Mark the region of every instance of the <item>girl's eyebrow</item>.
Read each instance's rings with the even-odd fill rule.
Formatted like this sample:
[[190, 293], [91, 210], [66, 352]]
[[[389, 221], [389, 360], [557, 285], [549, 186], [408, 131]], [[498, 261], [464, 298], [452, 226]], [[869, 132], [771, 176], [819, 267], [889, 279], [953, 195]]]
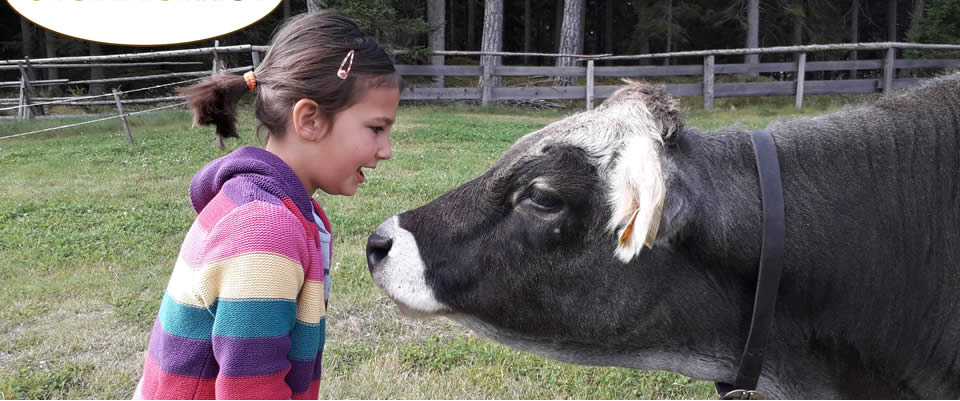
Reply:
[[374, 121], [382, 122], [386, 125], [393, 125], [394, 121], [394, 119], [387, 117], [378, 117], [371, 119]]

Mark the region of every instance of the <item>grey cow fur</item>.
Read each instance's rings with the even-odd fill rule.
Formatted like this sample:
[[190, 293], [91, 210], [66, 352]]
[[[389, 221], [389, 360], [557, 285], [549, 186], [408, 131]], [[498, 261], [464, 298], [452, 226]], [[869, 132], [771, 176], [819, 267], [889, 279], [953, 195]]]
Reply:
[[[428, 312], [451, 317], [500, 342], [568, 362], [669, 370], [700, 379], [732, 382], [747, 332], [761, 241], [760, 199], [755, 162], [747, 131], [737, 127], [708, 132], [684, 126], [674, 103], [661, 87], [634, 82], [606, 102], [627, 102], [645, 108], [660, 132], [658, 160], [666, 191], [656, 244], [625, 263], [614, 256], [618, 233], [609, 229], [612, 167], [633, 156], [622, 152], [600, 155], [570, 132], [589, 129], [606, 116], [604, 109], [571, 117], [520, 139], [490, 171], [424, 206], [395, 216], [393, 232], [382, 227], [371, 237], [368, 253], [373, 280], [401, 305], [407, 304], [404, 295], [390, 289], [384, 270], [420, 266], [429, 293], [440, 306]], [[758, 388], [769, 396], [783, 398], [960, 398], [960, 73], [933, 79], [921, 87], [862, 106], [815, 117], [776, 122], [766, 128], [778, 145], [785, 201], [786, 255], [774, 326]], [[406, 232], [415, 240], [416, 254], [381, 239]], [[598, 133], [617, 143], [618, 133]]]

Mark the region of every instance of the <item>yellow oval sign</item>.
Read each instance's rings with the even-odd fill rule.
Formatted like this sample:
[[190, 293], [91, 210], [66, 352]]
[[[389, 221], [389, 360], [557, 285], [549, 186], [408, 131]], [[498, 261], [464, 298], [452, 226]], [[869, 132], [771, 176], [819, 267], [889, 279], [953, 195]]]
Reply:
[[278, 6], [281, 0], [6, 0], [23, 17], [47, 29], [64, 35], [86, 40], [110, 44], [149, 46], [188, 43], [213, 38], [234, 32], [253, 24], [266, 16]]

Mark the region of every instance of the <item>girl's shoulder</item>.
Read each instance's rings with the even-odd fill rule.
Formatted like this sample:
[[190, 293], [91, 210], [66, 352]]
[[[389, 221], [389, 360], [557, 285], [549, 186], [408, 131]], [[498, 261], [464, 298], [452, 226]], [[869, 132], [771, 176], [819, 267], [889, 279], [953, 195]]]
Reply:
[[263, 190], [245, 183], [243, 177], [236, 177], [225, 184], [222, 189], [201, 212], [198, 217], [216, 224], [220, 224], [225, 220], [237, 221], [255, 225], [266, 224], [285, 231], [297, 230], [304, 231], [304, 224], [307, 217], [293, 201], [280, 195]]
[[239, 253], [248, 253], [253, 252], [285, 255], [294, 260], [303, 261], [313, 245], [315, 233], [306, 226], [304, 218], [295, 207], [292, 209], [282, 202], [251, 198], [243, 202], [238, 202], [230, 197], [228, 192], [220, 192], [198, 216], [197, 223], [203, 231], [202, 251], [205, 260], [221, 260]]

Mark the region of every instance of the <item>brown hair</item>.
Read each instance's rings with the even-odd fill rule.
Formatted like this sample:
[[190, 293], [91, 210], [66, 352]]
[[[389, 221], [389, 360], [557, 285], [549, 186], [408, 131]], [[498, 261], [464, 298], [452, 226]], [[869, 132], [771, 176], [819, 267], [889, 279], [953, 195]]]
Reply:
[[[275, 34], [263, 61], [254, 71], [256, 82], [256, 117], [259, 121], [258, 135], [264, 127], [270, 135], [278, 136], [283, 134], [292, 107], [301, 99], [307, 98], [316, 102], [330, 121], [337, 113], [355, 104], [365, 89], [377, 87], [401, 87], [401, 79], [391, 59], [380, 45], [371, 38], [364, 36], [357, 25], [342, 13], [331, 11], [299, 14], [285, 21]], [[239, 137], [236, 131], [236, 106], [240, 98], [250, 90], [242, 75], [222, 73], [178, 91], [185, 96], [194, 113], [194, 123], [201, 125], [215, 125], [218, 144], [223, 149], [223, 138]], [[337, 75], [341, 63], [350, 50], [355, 50], [354, 60], [347, 79], [340, 79]]]

